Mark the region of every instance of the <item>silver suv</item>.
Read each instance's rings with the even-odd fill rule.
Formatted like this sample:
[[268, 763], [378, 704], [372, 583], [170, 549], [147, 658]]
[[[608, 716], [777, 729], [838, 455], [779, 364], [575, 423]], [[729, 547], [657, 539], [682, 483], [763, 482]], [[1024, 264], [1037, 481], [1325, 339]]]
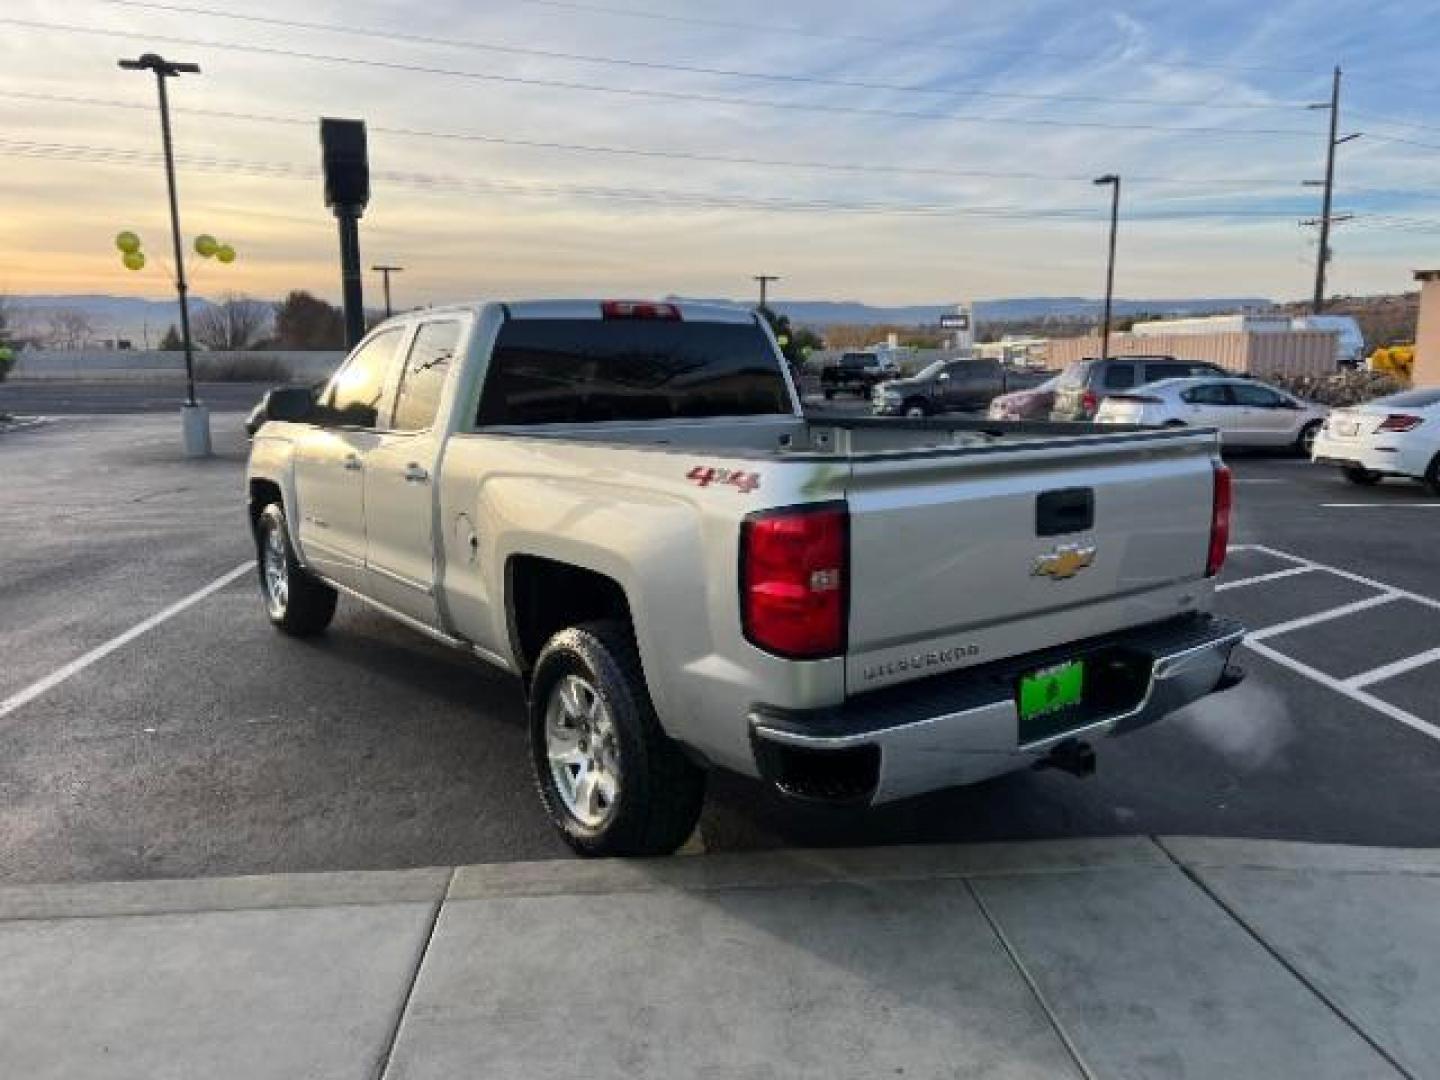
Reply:
[[1164, 379], [1203, 376], [1232, 377], [1236, 374], [1210, 362], [1178, 359], [1172, 356], [1150, 355], [1103, 359], [1086, 359], [1073, 364], [1063, 372], [1057, 384], [1050, 419], [1060, 421], [1086, 421], [1094, 419], [1104, 397], [1109, 393], [1127, 390]]

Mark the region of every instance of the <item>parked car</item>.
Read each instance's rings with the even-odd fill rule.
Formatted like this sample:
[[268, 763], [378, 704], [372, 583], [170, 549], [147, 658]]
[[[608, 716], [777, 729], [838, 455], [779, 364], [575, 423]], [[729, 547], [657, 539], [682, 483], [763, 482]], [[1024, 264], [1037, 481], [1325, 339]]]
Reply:
[[987, 418], [1002, 420], [1045, 420], [1050, 416], [1059, 379], [1057, 374], [1034, 388], [1015, 391], [999, 396], [992, 401], [987, 412]]
[[1247, 379], [1205, 377], [1161, 380], [1135, 390], [1105, 396], [1099, 407], [1095, 422], [1166, 427], [1194, 426], [1218, 428], [1224, 445], [1250, 447], [1292, 447], [1308, 456], [1328, 413], [1328, 407], [1303, 400], [1275, 388]]
[[1043, 764], [1083, 774], [1094, 765], [1088, 741], [1134, 730], [1239, 679], [1229, 660], [1245, 629], [1209, 613], [1228, 538], [1231, 483], [1212, 432], [1080, 430], [1058, 437], [1051, 426], [957, 420], [935, 427], [867, 418], [806, 419], [766, 324], [749, 308], [688, 303], [516, 300], [418, 310], [385, 321], [368, 334], [317, 396], [304, 387], [271, 393], [245, 477], [264, 613], [279, 631], [300, 637], [324, 631], [342, 592], [447, 645], [517, 675], [527, 695], [530, 754], [542, 805], [566, 842], [585, 855], [653, 855], [676, 850], [696, 827], [710, 767], [737, 770], [802, 800], [872, 805]]
[[1389, 476], [1422, 480], [1433, 493], [1440, 496], [1440, 388], [1413, 389], [1354, 407], [1334, 410], [1314, 443], [1313, 458], [1318, 463], [1340, 466], [1343, 475], [1353, 483], [1369, 486]]
[[900, 415], [910, 417], [923, 417], [946, 412], [986, 409], [994, 398], [1013, 390], [1033, 388], [1052, 376], [1053, 372], [1007, 366], [997, 359], [939, 359], [913, 377], [880, 383], [872, 392], [872, 411], [877, 415]]
[[850, 352], [842, 355], [837, 361], [822, 368], [820, 378], [822, 391], [827, 401], [840, 392], [853, 393], [863, 397], [869, 395], [873, 387], [884, 380], [893, 378], [899, 374], [899, 367], [893, 358], [870, 352]]
[[1181, 360], [1169, 356], [1130, 356], [1108, 359], [1086, 359], [1072, 364], [1060, 375], [1050, 419], [1062, 421], [1081, 421], [1095, 418], [1100, 402], [1108, 393], [1127, 390], [1164, 379], [1211, 375], [1230, 377], [1234, 374], [1210, 362]]

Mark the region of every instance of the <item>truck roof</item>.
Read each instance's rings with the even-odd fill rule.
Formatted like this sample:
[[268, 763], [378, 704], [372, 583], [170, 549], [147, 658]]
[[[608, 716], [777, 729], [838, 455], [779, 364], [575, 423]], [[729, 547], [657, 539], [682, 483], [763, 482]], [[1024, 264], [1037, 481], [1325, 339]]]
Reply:
[[740, 304], [670, 300], [656, 300], [616, 297], [617, 298], [481, 300], [455, 303], [414, 310], [397, 315], [396, 319], [460, 312], [479, 313], [489, 306], [503, 306], [511, 317], [530, 319], [602, 319], [602, 304], [616, 300], [627, 303], [673, 307], [679, 310], [682, 321], [700, 322], [747, 323], [755, 320], [754, 308]]

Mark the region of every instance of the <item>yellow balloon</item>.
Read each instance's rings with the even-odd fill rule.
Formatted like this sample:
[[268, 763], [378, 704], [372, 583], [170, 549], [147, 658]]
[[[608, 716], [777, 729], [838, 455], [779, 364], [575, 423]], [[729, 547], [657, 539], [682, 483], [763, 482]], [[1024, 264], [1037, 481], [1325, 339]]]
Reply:
[[220, 263], [228, 264], [233, 263], [237, 255], [234, 249], [229, 243], [218, 247], [215, 252], [215, 257]]
[[146, 262], [144, 254], [137, 250], [125, 252], [122, 257], [123, 264], [129, 269], [133, 271], [137, 271], [142, 269]]
[[136, 233], [126, 230], [118, 233], [115, 238], [115, 245], [118, 250], [127, 255], [139, 251], [141, 244], [140, 239]]
[[194, 240], [194, 249], [200, 256], [208, 258], [215, 255], [220, 246], [217, 240], [209, 234], [201, 234]]

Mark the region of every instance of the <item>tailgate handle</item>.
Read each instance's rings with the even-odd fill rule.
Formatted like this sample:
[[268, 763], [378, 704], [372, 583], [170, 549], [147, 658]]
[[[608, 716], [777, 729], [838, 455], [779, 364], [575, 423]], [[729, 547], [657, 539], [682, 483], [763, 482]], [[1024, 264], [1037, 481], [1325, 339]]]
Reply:
[[1092, 488], [1078, 487], [1043, 492], [1037, 497], [1036, 512], [1036, 535], [1043, 537], [1054, 536], [1090, 530], [1094, 525], [1094, 493]]

